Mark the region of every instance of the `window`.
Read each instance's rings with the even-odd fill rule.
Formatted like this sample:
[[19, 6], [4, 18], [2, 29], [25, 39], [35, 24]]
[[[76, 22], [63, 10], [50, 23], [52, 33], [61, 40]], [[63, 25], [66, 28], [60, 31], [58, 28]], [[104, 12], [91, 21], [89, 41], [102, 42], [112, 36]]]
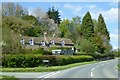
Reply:
[[20, 42], [23, 46], [25, 43], [24, 38], [23, 40], [22, 38]]
[[63, 39], [61, 42], [61, 46], [65, 46], [65, 43]]
[[29, 39], [29, 44], [32, 45], [34, 45], [34, 40], [32, 38], [30, 41]]
[[50, 43], [51, 45], [55, 45], [55, 41], [53, 40], [51, 40]]
[[44, 46], [45, 46], [45, 42], [43, 41], [41, 41], [41, 45]]

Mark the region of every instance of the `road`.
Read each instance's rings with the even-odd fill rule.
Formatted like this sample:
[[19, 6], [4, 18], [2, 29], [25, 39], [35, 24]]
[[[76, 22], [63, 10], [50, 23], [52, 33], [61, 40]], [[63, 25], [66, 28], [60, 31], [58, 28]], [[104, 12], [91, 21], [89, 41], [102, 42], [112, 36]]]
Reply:
[[30, 73], [26, 72], [22, 73], [24, 72], [18, 73], [19, 72], [14, 73], [10, 72], [3, 72], [0, 74], [5, 75], [14, 76], [18, 78], [34, 78], [34, 80], [41, 80], [41, 78], [118, 78], [118, 73], [117, 69], [118, 59], [114, 59], [112, 60], [104, 61], [92, 64], [85, 65], [72, 68], [64, 70], [52, 72], [45, 72], [39, 73], [41, 72], [36, 72]]

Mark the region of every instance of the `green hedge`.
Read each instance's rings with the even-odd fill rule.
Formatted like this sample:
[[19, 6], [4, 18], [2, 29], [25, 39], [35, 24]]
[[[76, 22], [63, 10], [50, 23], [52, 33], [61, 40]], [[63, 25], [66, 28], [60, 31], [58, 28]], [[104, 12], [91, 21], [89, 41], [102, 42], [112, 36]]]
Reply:
[[97, 52], [89, 54], [84, 52], [77, 52], [79, 53], [74, 53], [74, 55], [80, 55], [78, 56], [85, 55], [91, 56], [96, 60], [101, 60], [114, 59], [115, 57], [115, 53], [111, 52], [101, 54], [103, 53], [99, 53]]
[[35, 67], [42, 66], [44, 65], [42, 61], [44, 60], [48, 60], [50, 61], [50, 65], [52, 66], [65, 65], [73, 63], [88, 61], [92, 61], [94, 59], [92, 58], [94, 57], [85, 55], [77, 56], [62, 56], [48, 55], [31, 54], [6, 54], [8, 55], [3, 55], [2, 58], [2, 66], [5, 67], [12, 67], [17, 68], [24, 67], [22, 68], [31, 67]]
[[46, 51], [44, 49], [40, 48], [39, 49], [33, 50], [32, 53], [35, 54], [48, 55], [52, 55], [52, 52]]

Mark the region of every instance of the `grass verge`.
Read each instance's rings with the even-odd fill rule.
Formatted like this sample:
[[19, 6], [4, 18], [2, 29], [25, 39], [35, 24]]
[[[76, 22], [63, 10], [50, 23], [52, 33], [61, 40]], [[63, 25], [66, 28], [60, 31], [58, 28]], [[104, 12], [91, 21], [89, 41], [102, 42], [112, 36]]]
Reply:
[[88, 64], [96, 63], [98, 61], [93, 61], [89, 62], [83, 62], [71, 64], [62, 66], [58, 66], [46, 67], [38, 66], [40, 67], [28, 68], [2, 68], [2, 72], [44, 72], [55, 71], [62, 70], [74, 67]]
[[118, 66], [118, 71], [120, 71], [120, 64], [116, 65]]
[[20, 80], [14, 77], [15, 76], [10, 76], [0, 75], [0, 80]]

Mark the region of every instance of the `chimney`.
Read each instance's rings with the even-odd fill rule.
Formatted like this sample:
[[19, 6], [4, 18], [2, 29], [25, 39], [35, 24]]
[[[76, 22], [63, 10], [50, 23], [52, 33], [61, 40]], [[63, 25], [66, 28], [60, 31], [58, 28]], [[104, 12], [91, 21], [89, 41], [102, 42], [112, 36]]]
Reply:
[[47, 34], [47, 32], [44, 32], [44, 40], [48, 45], [49, 43], [46, 38]]

